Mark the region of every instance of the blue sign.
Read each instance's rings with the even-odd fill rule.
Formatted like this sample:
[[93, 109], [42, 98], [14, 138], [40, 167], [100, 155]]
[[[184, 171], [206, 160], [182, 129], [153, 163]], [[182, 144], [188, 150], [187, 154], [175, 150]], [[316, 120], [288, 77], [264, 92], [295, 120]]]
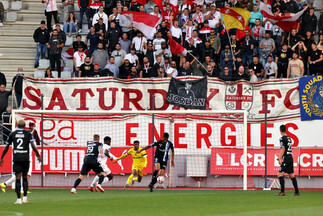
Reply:
[[301, 119], [302, 121], [318, 119], [323, 119], [323, 80], [322, 82], [323, 77], [321, 76], [310, 76], [308, 77], [302, 77], [299, 81], [299, 87], [300, 107]]

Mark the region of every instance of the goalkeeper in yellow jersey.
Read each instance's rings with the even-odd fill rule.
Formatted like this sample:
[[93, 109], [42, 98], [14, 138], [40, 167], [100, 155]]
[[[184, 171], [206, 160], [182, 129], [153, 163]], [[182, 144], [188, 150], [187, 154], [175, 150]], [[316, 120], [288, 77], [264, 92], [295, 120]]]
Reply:
[[137, 153], [137, 151], [142, 149], [143, 148], [139, 147], [139, 141], [134, 141], [134, 148], [131, 149], [126, 153], [121, 156], [117, 159], [112, 162], [116, 163], [119, 159], [120, 160], [128, 156], [129, 155], [131, 155], [133, 159], [132, 169], [132, 173], [129, 177], [126, 184], [125, 183], [124, 189], [125, 189], [131, 185], [129, 184], [133, 185], [135, 181], [140, 182], [141, 182], [142, 178], [142, 177], [145, 173], [144, 169], [146, 168], [147, 164], [147, 155], [145, 150], [144, 150], [139, 153]]

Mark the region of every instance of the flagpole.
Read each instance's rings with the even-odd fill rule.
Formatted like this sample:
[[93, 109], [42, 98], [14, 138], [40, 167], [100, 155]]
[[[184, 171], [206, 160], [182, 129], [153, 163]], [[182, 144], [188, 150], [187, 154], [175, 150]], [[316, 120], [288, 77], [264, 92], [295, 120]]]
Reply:
[[[234, 52], [233, 51], [231, 42], [230, 37], [230, 36], [227, 29], [225, 27], [225, 30], [227, 34], [229, 41], [230, 47], [232, 54], [233, 58], [235, 58]], [[234, 69], [236, 67], [235, 62], [233, 59], [233, 63]], [[224, 24], [225, 26], [225, 23], [223, 19]]]
[[186, 53], [190, 54], [203, 68], [204, 69], [207, 71], [207, 70], [203, 64], [202, 66], [202, 63], [194, 56], [189, 52]]

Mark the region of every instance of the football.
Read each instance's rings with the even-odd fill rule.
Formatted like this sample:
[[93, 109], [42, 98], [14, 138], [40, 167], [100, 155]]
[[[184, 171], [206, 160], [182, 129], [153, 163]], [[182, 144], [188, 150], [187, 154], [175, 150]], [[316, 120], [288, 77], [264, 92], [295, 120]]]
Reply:
[[164, 183], [165, 180], [164, 176], [158, 176], [157, 181], [160, 185], [161, 184]]

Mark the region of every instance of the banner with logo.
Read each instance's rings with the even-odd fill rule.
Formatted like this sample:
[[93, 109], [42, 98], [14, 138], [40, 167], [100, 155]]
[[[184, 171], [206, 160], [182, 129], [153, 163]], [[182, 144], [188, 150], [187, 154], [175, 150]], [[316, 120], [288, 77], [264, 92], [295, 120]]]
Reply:
[[300, 105], [301, 120], [303, 121], [319, 119], [323, 120], [323, 85], [322, 76], [310, 76], [308, 77], [302, 77], [299, 81], [299, 91]]
[[[36, 110], [41, 108], [41, 94], [44, 94], [44, 110], [121, 110], [125, 111], [136, 110], [152, 110], [153, 103], [155, 105], [154, 110], [160, 111], [167, 110], [176, 110], [185, 109], [167, 102], [167, 93], [169, 88], [170, 78], [164, 78], [123, 80], [112, 78], [81, 78], [61, 80], [57, 79], [41, 79], [25, 78], [23, 86], [23, 108]], [[246, 81], [240, 81], [232, 83], [228, 83], [216, 78], [207, 78], [207, 95], [205, 107], [206, 110], [237, 110], [242, 109], [248, 111], [248, 118], [249, 122], [260, 122], [264, 121], [265, 113], [265, 100], [266, 94], [268, 99], [268, 107], [267, 112], [269, 121], [284, 120], [300, 117], [298, 83], [298, 79], [269, 80], [253, 84]], [[185, 81], [200, 80], [202, 77], [182, 77], [178, 80]], [[154, 97], [155, 103], [152, 102]]]
[[[46, 173], [79, 173], [82, 167], [84, 158], [86, 153], [86, 147], [44, 147], [43, 157], [44, 171]], [[132, 166], [132, 158], [130, 155], [116, 163], [112, 163], [109, 158], [107, 161], [107, 164], [112, 173], [117, 174], [122, 174], [120, 173], [128, 174], [132, 172], [131, 168]], [[11, 147], [5, 158], [3, 167], [0, 167], [0, 173], [12, 173], [12, 162]], [[112, 147], [110, 154], [111, 155], [117, 158], [128, 151], [131, 148], [124, 148]], [[41, 166], [33, 152], [32, 167], [33, 173], [41, 173]], [[148, 158], [146, 170], [147, 173], [152, 173], [152, 151], [147, 149], [147, 156]], [[0, 151], [1, 153], [5, 147], [0, 147]]]
[[182, 81], [174, 78], [172, 77], [170, 82], [166, 101], [170, 104], [172, 104], [181, 107], [192, 109], [205, 109], [206, 105], [207, 93], [207, 78], [205, 77], [199, 80], [186, 81]]
[[[244, 162], [243, 149], [221, 148], [213, 148], [211, 152], [211, 162], [210, 173], [216, 175], [243, 175], [243, 164]], [[294, 172], [296, 175], [307, 176], [323, 176], [323, 149], [303, 149], [293, 148]], [[265, 175], [265, 149], [248, 149], [248, 157], [247, 161], [248, 165], [248, 175]], [[280, 166], [277, 160], [278, 156], [279, 158], [280, 149], [268, 149], [267, 154], [268, 161], [267, 164], [267, 175], [277, 175], [279, 171]]]

